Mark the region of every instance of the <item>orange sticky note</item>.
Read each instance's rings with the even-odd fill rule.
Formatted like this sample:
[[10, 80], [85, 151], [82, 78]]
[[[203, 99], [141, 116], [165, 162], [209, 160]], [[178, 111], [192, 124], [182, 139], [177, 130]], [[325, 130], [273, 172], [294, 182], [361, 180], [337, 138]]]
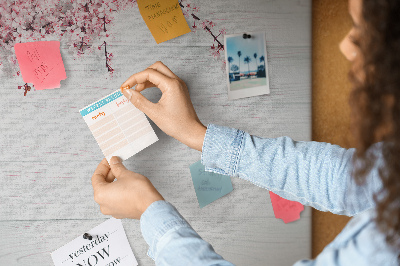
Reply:
[[304, 206], [301, 203], [287, 200], [277, 195], [270, 191], [269, 193], [270, 195], [271, 201], [273, 208], [274, 214], [277, 219], [282, 219], [285, 223], [289, 223], [297, 220], [300, 219], [300, 213], [304, 210]]
[[60, 81], [66, 79], [66, 74], [60, 51], [60, 42], [56, 41], [37, 41], [39, 42], [17, 43], [15, 44], [14, 48], [19, 65], [22, 77], [25, 83], [33, 83], [36, 90], [51, 89], [60, 87]]
[[191, 31], [186, 21], [179, 4], [177, 0], [137, 0], [138, 6], [141, 14], [145, 22], [153, 36], [157, 44], [185, 34]]

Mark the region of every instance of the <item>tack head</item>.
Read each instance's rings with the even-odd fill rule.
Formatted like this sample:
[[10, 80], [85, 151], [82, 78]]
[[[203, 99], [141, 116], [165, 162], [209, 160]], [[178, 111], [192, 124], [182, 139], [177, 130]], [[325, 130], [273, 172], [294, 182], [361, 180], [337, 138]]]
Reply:
[[86, 233], [83, 235], [84, 240], [85, 239], [92, 240], [92, 236], [90, 234]]

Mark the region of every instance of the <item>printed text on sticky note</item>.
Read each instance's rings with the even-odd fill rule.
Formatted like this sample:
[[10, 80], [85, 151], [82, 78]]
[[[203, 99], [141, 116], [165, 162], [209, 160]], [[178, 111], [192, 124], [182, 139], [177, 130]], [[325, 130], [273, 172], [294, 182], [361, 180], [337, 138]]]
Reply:
[[179, 4], [177, 0], [137, 0], [138, 6], [141, 14], [146, 24], [153, 36], [157, 43], [157, 44], [185, 34], [191, 31], [186, 21]]
[[145, 115], [138, 109], [118, 90], [91, 104], [80, 110], [80, 113], [91, 131], [108, 162], [112, 156], [117, 156], [124, 160], [128, 158], [159, 140], [155, 133]]
[[290, 201], [283, 198], [270, 191], [269, 193], [270, 195], [271, 201], [275, 216], [278, 219], [282, 219], [285, 223], [289, 223], [297, 220], [300, 219], [300, 213], [304, 210], [304, 206], [301, 203], [293, 201]]
[[37, 41], [39, 42], [17, 43], [15, 44], [14, 48], [20, 69], [22, 77], [25, 83], [33, 83], [36, 90], [60, 88], [60, 81], [66, 79], [66, 74], [60, 51], [60, 42], [56, 41]]
[[201, 163], [201, 161], [198, 161], [190, 166], [190, 169], [194, 187], [199, 204], [200, 208], [201, 208], [207, 205], [225, 195], [231, 192], [233, 189], [230, 177], [210, 172], [205, 171], [205, 167]]
[[52, 258], [55, 266], [86, 266], [125, 265], [135, 266], [138, 265], [137, 261], [133, 253], [125, 233], [121, 220], [111, 218], [87, 232], [92, 236], [91, 240], [83, 238], [84, 231], [79, 234], [81, 235], [57, 250], [51, 253]]

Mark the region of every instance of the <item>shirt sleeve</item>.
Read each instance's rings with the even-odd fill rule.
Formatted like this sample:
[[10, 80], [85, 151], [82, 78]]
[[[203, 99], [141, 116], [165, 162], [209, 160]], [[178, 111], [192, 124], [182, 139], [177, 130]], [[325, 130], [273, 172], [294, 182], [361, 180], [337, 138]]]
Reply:
[[352, 218], [339, 235], [329, 244], [323, 250], [314, 260], [301, 260], [294, 264], [294, 266], [329, 266], [352, 265], [369, 265], [373, 266], [377, 265], [398, 266], [398, 261], [399, 251], [395, 248], [389, 245], [386, 241], [386, 236], [380, 231], [375, 222], [375, 209], [371, 209], [363, 213]]
[[170, 203], [163, 201], [156, 201], [150, 205], [142, 215], [140, 221], [142, 234], [149, 247], [148, 256], [155, 260], [156, 265], [214, 265], [229, 266], [233, 265], [225, 260], [215, 252], [212, 246], [201, 238], [189, 224]]
[[357, 185], [351, 175], [352, 171], [352, 158], [356, 149], [346, 149], [328, 143], [295, 141], [288, 137], [272, 138], [261, 138], [250, 135], [240, 130], [209, 124], [203, 144], [202, 163], [206, 170], [226, 175], [235, 176], [249, 181], [260, 187], [267, 189], [286, 199], [299, 202], [322, 211], [329, 211], [336, 214], [352, 216], [375, 206], [373, 195], [380, 189], [381, 185], [378, 170], [374, 168], [369, 175], [363, 186]]

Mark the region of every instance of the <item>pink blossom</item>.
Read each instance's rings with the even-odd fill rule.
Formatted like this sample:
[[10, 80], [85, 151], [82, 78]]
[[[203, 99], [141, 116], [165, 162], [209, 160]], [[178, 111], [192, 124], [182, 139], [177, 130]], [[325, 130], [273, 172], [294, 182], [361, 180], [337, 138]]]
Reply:
[[[120, 10], [129, 8], [136, 4], [136, 0], [45, 0], [32, 0], [28, 1], [22, 0], [11, 1], [5, 0], [0, 0], [0, 49], [8, 54], [13, 53], [13, 47], [16, 42], [23, 42], [36, 41], [50, 38], [59, 40], [63, 37], [70, 51], [79, 56], [90, 51], [94, 41], [102, 38], [104, 42], [110, 35], [107, 31], [107, 27], [114, 19], [114, 12]], [[12, 61], [7, 54], [8, 62]], [[13, 68], [17, 71], [16, 63]], [[5, 60], [3, 55], [0, 60]]]

